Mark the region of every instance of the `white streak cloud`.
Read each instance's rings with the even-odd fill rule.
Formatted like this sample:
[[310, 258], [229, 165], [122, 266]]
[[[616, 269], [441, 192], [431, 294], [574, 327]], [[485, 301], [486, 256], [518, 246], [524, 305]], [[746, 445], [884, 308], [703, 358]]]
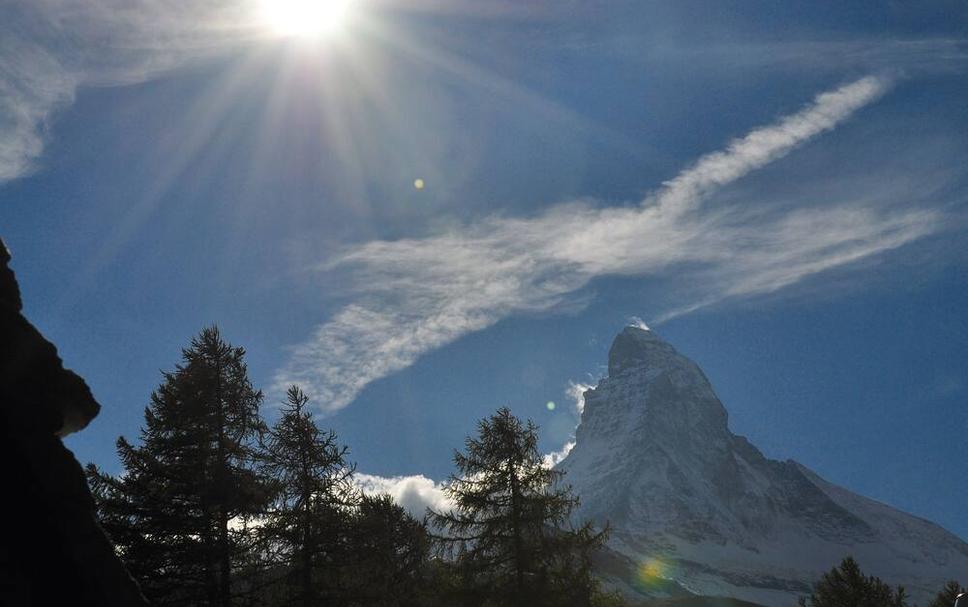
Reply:
[[349, 404], [367, 384], [409, 366], [423, 354], [512, 315], [548, 311], [569, 302], [589, 282], [599, 276], [656, 276], [675, 271], [701, 277], [702, 288], [685, 305], [661, 315], [664, 320], [723, 300], [772, 292], [814, 275], [901, 246], [936, 230], [940, 219], [933, 210], [892, 209], [865, 202], [799, 210], [785, 215], [753, 205], [703, 211], [702, 202], [717, 190], [782, 157], [818, 135], [835, 127], [890, 88], [889, 79], [869, 76], [819, 95], [805, 108], [729, 143], [725, 149], [704, 156], [638, 205], [618, 208], [596, 208], [585, 202], [561, 204], [533, 218], [494, 217], [427, 238], [372, 242], [353, 248], [324, 266], [321, 271], [350, 271], [354, 301], [317, 328], [308, 341], [293, 348], [289, 362], [276, 374], [276, 387], [295, 383], [307, 387], [326, 410], [335, 411]]

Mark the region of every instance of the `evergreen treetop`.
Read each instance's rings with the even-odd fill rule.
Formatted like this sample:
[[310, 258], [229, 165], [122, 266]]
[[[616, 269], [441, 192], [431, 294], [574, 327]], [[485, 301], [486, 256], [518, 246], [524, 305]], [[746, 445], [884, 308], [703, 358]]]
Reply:
[[956, 599], [959, 595], [968, 591], [966, 588], [961, 585], [957, 580], [949, 580], [928, 606], [929, 607], [954, 607]]
[[116, 446], [125, 473], [116, 479], [89, 466], [89, 478], [98, 496], [102, 520], [135, 576], [142, 580], [146, 594], [158, 604], [230, 605], [235, 592], [232, 577], [233, 564], [251, 548], [249, 535], [242, 532], [246, 520], [262, 512], [268, 489], [257, 468], [258, 439], [266, 430], [258, 411], [263, 395], [252, 387], [247, 375], [243, 349], [227, 344], [215, 326], [203, 330], [182, 353], [183, 361], [173, 371], [163, 373], [163, 383], [152, 393], [137, 446], [120, 437]]
[[359, 500], [358, 493], [350, 480], [355, 469], [345, 461], [346, 447], [340, 445], [334, 432], [319, 430], [308, 408], [309, 398], [296, 386], [291, 386], [280, 418], [266, 435], [261, 455], [263, 474], [273, 481], [274, 497], [264, 518], [261, 532], [270, 548], [272, 561], [287, 570], [287, 593], [291, 600], [303, 605], [312, 605], [323, 599], [332, 602], [336, 596], [345, 593], [341, 587], [345, 569], [350, 558], [346, 534], [351, 512]]
[[465, 599], [471, 603], [486, 599], [498, 604], [517, 605], [555, 604], [566, 580], [574, 593], [581, 584], [585, 592], [571, 595], [570, 604], [586, 603], [595, 588], [587, 564], [590, 554], [604, 542], [604, 533], [593, 533], [589, 524], [577, 530], [568, 528], [570, 514], [578, 503], [568, 487], [558, 486], [563, 472], [545, 466], [537, 447], [537, 427], [530, 421], [523, 423], [505, 407], [479, 423], [477, 437], [467, 437], [464, 453], [456, 452], [454, 458], [459, 474], [452, 476], [446, 490], [455, 506], [452, 511], [430, 512], [430, 520], [442, 532], [439, 539], [456, 559]]
[[800, 598], [800, 607], [821, 607], [907, 607], [907, 595], [903, 587], [893, 588], [877, 577], [865, 575], [852, 557], [848, 556], [840, 564], [824, 574], [815, 585], [809, 599]]

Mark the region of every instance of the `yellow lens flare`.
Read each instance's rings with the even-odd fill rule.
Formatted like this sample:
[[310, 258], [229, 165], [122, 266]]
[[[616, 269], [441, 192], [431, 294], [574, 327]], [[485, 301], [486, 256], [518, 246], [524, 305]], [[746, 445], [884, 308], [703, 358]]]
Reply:
[[657, 588], [665, 584], [671, 577], [671, 568], [669, 564], [657, 558], [649, 558], [639, 565], [637, 576], [637, 580], [639, 584], [647, 588]]
[[316, 37], [332, 34], [341, 29], [347, 19], [352, 0], [260, 0], [261, 17], [269, 29], [279, 35], [293, 37]]
[[425, 183], [423, 179], [422, 178], [418, 178], [414, 180], [413, 184], [415, 189], [419, 190], [423, 190], [425, 187]]
[[640, 565], [640, 577], [644, 579], [653, 579], [662, 577], [664, 569], [663, 563], [655, 559], [651, 559]]

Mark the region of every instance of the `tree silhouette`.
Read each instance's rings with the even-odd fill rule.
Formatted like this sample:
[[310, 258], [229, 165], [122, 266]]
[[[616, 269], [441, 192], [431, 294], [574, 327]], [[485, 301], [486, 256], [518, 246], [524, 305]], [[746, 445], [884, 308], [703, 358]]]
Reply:
[[266, 484], [256, 468], [257, 439], [266, 430], [258, 412], [263, 395], [249, 384], [243, 350], [225, 342], [216, 327], [205, 328], [182, 353], [183, 362], [164, 374], [164, 381], [151, 395], [138, 446], [121, 437], [116, 445], [125, 473], [115, 478], [89, 465], [88, 472], [104, 526], [118, 546], [120, 554], [155, 604], [183, 604], [228, 607], [242, 587], [233, 579], [234, 565], [244, 560], [252, 547], [247, 522], [263, 510], [267, 494]]
[[956, 599], [959, 595], [968, 591], [958, 581], [952, 580], [947, 582], [943, 588], [927, 607], [953, 607]]
[[490, 604], [524, 606], [588, 603], [595, 586], [590, 571], [590, 553], [604, 542], [604, 533], [593, 533], [588, 524], [576, 530], [567, 527], [571, 513], [578, 503], [569, 488], [557, 485], [563, 473], [545, 466], [537, 448], [537, 427], [530, 421], [524, 424], [503, 407], [492, 416], [478, 423], [478, 437], [465, 440], [466, 453], [455, 452], [454, 460], [460, 474], [451, 477], [447, 491], [455, 506], [452, 511], [432, 512], [429, 519], [442, 533], [438, 537], [456, 562], [463, 601], [468, 604]]
[[354, 469], [345, 462], [346, 447], [339, 445], [335, 433], [320, 431], [308, 409], [309, 399], [296, 385], [288, 389], [286, 405], [280, 418], [266, 436], [262, 452], [262, 473], [274, 480], [274, 498], [260, 530], [270, 548], [273, 562], [287, 573], [285, 577], [290, 602], [306, 606], [319, 604], [322, 599], [332, 602], [338, 598], [345, 583], [341, 579], [351, 557], [348, 553], [346, 535], [352, 509], [359, 500], [350, 480]]
[[423, 604], [422, 600], [428, 593], [427, 565], [430, 554], [430, 539], [424, 524], [411, 516], [388, 495], [363, 496], [355, 515], [352, 528], [353, 569], [357, 591], [354, 593], [360, 603], [385, 607], [413, 607]]
[[859, 565], [853, 558], [848, 556], [839, 565], [823, 575], [815, 585], [812, 593], [808, 599], [801, 598], [799, 602], [801, 606], [820, 607], [906, 607], [907, 596], [903, 587], [892, 588], [877, 577], [867, 576], [861, 571]]

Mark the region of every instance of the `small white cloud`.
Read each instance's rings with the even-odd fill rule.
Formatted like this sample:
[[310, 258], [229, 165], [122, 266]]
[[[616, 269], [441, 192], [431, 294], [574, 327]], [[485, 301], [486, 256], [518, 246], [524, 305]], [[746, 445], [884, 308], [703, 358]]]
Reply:
[[[580, 425], [585, 403], [583, 394], [594, 386], [588, 384], [571, 381], [568, 385], [566, 391], [567, 397], [571, 400], [573, 409], [577, 416], [578, 420], [575, 429]], [[555, 466], [559, 463], [564, 460], [574, 447], [576, 443], [573, 431], [571, 436], [561, 449], [543, 456], [543, 462], [545, 466], [550, 468]]]
[[593, 388], [595, 386], [580, 382], [570, 381], [567, 388], [566, 393], [571, 400], [575, 410], [580, 418], [583, 413], [585, 404], [584, 393]]
[[553, 468], [566, 458], [576, 444], [574, 440], [570, 440], [558, 451], [543, 455], [543, 465], [547, 468]]
[[447, 496], [442, 485], [422, 475], [386, 477], [364, 474], [355, 474], [355, 481], [360, 490], [368, 494], [377, 494], [384, 493], [390, 495], [395, 502], [417, 519], [422, 519], [429, 508], [439, 512], [447, 511], [453, 508], [453, 504]]

